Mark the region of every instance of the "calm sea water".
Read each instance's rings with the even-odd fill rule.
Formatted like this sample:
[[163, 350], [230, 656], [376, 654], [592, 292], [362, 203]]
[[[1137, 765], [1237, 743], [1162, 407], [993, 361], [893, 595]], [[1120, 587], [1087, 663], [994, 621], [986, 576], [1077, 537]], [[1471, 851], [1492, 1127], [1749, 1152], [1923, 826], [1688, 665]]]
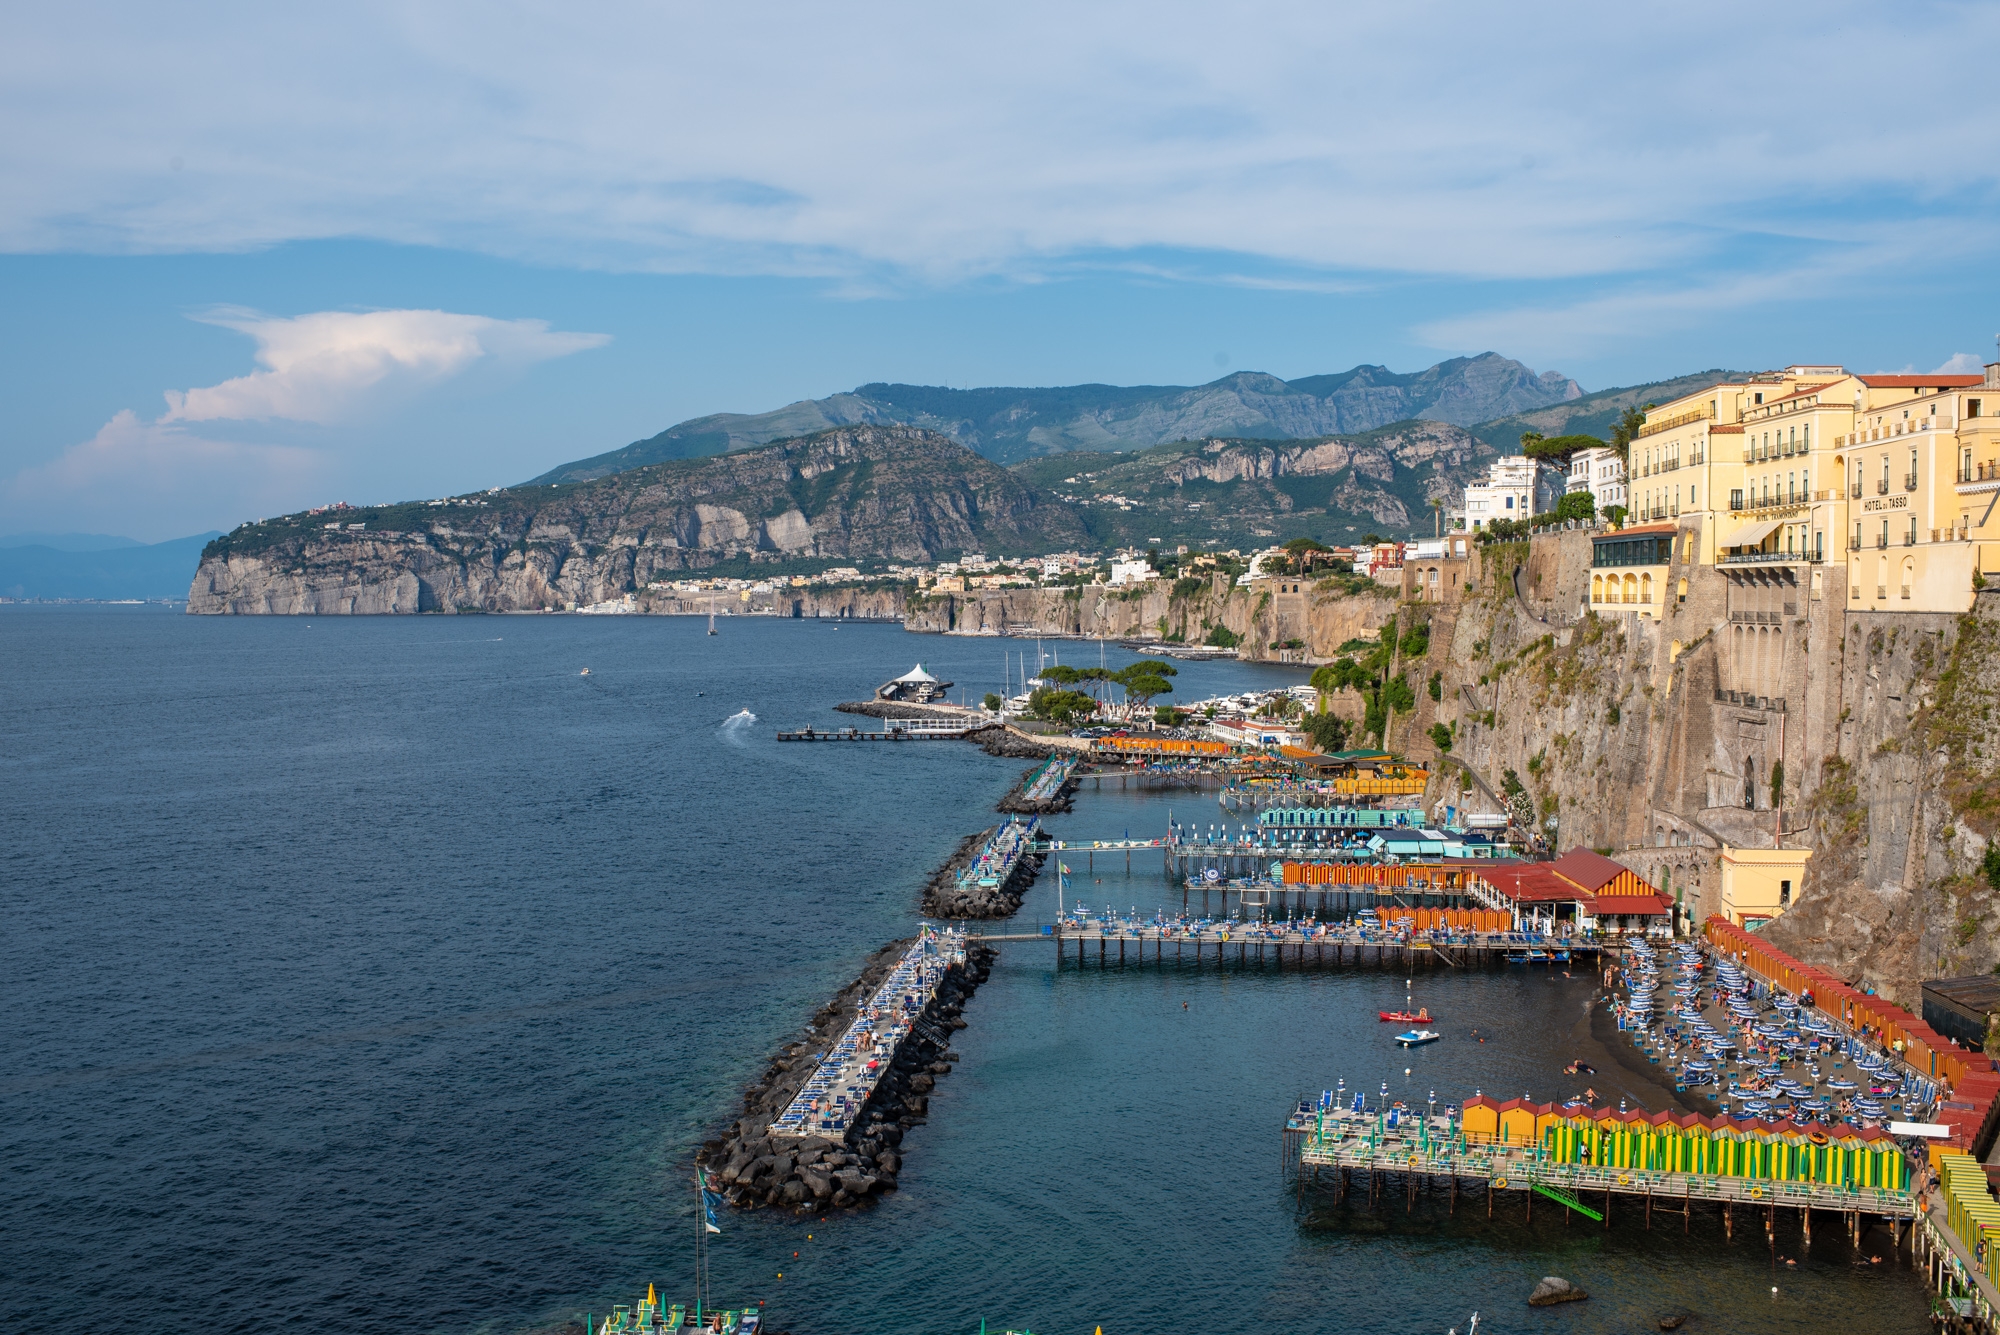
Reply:
[[[624, 618], [192, 619], [144, 608], [0, 608], [0, 1220], [0, 1324], [15, 1331], [113, 1315], [162, 1331], [515, 1332], [690, 1284], [689, 1154], [771, 1052], [881, 942], [908, 933], [919, 884], [962, 834], [981, 827], [1022, 767], [963, 746], [777, 746], [776, 726], [848, 721], [827, 709], [917, 661], [979, 693], [998, 686], [1017, 641], [917, 638], [895, 628], [778, 622]], [[1341, 1079], [1414, 1097], [1571, 1092], [1559, 1066], [1580, 1053], [1598, 1057], [1597, 1089], [1659, 1103], [1643, 1070], [1617, 1071], [1591, 1034], [1589, 980], [1534, 973], [1417, 976], [1449, 1040], [1411, 1054], [1392, 1048], [1373, 1010], [1404, 998], [1405, 980], [1383, 974], [1056, 968], [1047, 945], [1009, 945], [956, 1043], [964, 1059], [909, 1140], [902, 1189], [870, 1213], [802, 1223], [766, 1213], [728, 1216], [711, 1258], [718, 1295], [766, 1300], [773, 1324], [807, 1335], [994, 1330], [1442, 1332], [1481, 1310], [1483, 1331], [1634, 1331], [1675, 1307], [1699, 1314], [1689, 1330], [1926, 1330], [1922, 1287], [1905, 1264], [1859, 1265], [1829, 1221], [1808, 1254], [1792, 1220], [1724, 1242], [1718, 1224], [1616, 1212], [1610, 1230], [1510, 1207], [1352, 1209], [1296, 1196], [1279, 1175], [1279, 1126], [1292, 1099]], [[1075, 838], [1158, 833], [1167, 818], [1220, 819], [1211, 795], [1087, 792], [1057, 830]], [[1074, 895], [1147, 910], [1169, 899], [1156, 859], [1076, 869]], [[1184, 664], [1179, 695], [1298, 680], [1288, 669]], [[1549, 1272], [1592, 1290], [1590, 1302], [1537, 1312], [1521, 1300]], [[1051, 917], [1054, 878], [1043, 878], [1020, 919]]]

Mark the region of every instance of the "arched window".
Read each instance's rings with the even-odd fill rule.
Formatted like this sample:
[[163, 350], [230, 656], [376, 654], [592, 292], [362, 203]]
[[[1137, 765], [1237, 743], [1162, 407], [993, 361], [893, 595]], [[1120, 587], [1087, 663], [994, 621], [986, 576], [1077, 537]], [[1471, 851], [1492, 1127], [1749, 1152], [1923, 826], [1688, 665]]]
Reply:
[[1914, 578], [1914, 559], [1910, 557], [1905, 557], [1902, 562], [1901, 573], [1901, 598], [1908, 599], [1912, 597]]
[[1653, 601], [1653, 580], [1650, 572], [1641, 576], [1640, 591], [1640, 602], [1650, 605]]
[[1604, 599], [1603, 590], [1603, 576], [1593, 576], [1591, 586], [1591, 602], [1596, 603], [1602, 603]]
[[1627, 574], [1623, 580], [1623, 603], [1630, 604], [1637, 602], [1637, 582], [1634, 576]]

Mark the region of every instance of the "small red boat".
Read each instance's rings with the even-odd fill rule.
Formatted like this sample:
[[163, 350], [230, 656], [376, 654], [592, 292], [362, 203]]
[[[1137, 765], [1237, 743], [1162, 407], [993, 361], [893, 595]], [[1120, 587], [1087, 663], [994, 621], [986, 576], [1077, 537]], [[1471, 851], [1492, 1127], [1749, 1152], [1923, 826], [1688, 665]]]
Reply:
[[1429, 1014], [1426, 1007], [1416, 1012], [1402, 1011], [1378, 1011], [1381, 1020], [1405, 1023], [1429, 1023], [1437, 1019]]

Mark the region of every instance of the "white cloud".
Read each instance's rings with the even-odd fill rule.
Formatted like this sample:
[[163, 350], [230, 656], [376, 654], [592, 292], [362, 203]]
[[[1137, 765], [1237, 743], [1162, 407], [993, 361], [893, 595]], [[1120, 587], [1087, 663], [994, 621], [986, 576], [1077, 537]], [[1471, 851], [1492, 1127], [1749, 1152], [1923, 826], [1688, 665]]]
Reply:
[[[1863, 248], [1889, 247], [1910, 217], [1946, 216], [1990, 243], [1996, 165], [1978, 94], [2000, 7], [1922, 0], [1891, 8], [1840, 0], [1742, 41], [1743, 11], [1712, 1], [1623, 9], [1560, 2], [1526, 10], [1465, 0], [1419, 0], [1414, 6], [1250, 0], [1229, 10], [1180, 2], [847, 7], [767, 0], [717, 7], [617, 0], [597, 5], [354, 2], [338, 9], [199, 10], [121, 3], [21, 7], [0, 47], [0, 111], [38, 131], [0, 141], [0, 246], [18, 249], [209, 250], [354, 236], [476, 250], [563, 265], [882, 277], [894, 283], [1035, 272], [1054, 260], [1157, 249], [1253, 256], [1300, 268], [1512, 278], [1644, 273], [1702, 265], [1731, 243], [1812, 241], [1835, 218]], [[1785, 70], [1840, 70], [1840, 97], [1803, 97]]]
[[1941, 374], [1979, 374], [1983, 371], [1984, 363], [1979, 356], [1966, 352], [1960, 352], [1955, 354], [1941, 365], [1935, 368], [1935, 372]]
[[[343, 440], [344, 449], [329, 448], [323, 427], [383, 406], [388, 400], [463, 374], [482, 362], [516, 367], [604, 345], [605, 335], [554, 331], [544, 321], [499, 319], [433, 310], [335, 311], [280, 318], [231, 308], [197, 317], [253, 337], [260, 370], [210, 386], [166, 392], [167, 412], [150, 423], [129, 410], [118, 412], [93, 438], [0, 482], [0, 528], [65, 525], [156, 540], [210, 527], [228, 528], [247, 518], [285, 512], [326, 497], [325, 488], [355, 477], [354, 462], [367, 446]], [[191, 423], [256, 423], [265, 440], [229, 439], [247, 428], [197, 431]], [[374, 476], [396, 476], [394, 464], [378, 459]]]
[[169, 407], [161, 422], [278, 419], [325, 424], [337, 421], [374, 393], [398, 384], [435, 382], [457, 375], [487, 356], [516, 364], [549, 359], [604, 345], [609, 336], [551, 331], [545, 321], [498, 319], [433, 310], [393, 310], [366, 312], [320, 312], [286, 319], [230, 310], [211, 313], [204, 320], [248, 334], [258, 343], [255, 358], [265, 369], [212, 386], [164, 393]]
[[128, 409], [115, 415], [92, 439], [69, 448], [49, 462], [22, 470], [0, 484], [0, 527], [55, 526], [125, 534], [151, 542], [211, 528], [228, 528], [245, 519], [282, 512], [322, 488], [337, 462], [325, 452], [303, 447], [226, 441], [204, 437], [175, 424], [143, 421]]

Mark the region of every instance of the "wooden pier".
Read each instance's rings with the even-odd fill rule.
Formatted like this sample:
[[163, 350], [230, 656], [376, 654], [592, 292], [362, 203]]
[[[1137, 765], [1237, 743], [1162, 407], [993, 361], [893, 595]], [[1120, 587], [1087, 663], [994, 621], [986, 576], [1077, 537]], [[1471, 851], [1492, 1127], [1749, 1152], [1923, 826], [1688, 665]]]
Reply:
[[922, 728], [894, 729], [878, 732], [869, 732], [854, 728], [822, 730], [807, 727], [799, 730], [777, 732], [776, 739], [781, 742], [905, 742], [929, 740], [961, 740], [972, 728]]
[[1719, 1206], [1726, 1231], [1732, 1236], [1738, 1212], [1773, 1229], [1780, 1210], [1796, 1214], [1809, 1241], [1814, 1210], [1840, 1216], [1857, 1241], [1869, 1216], [1884, 1219], [1897, 1229], [1898, 1245], [1910, 1239], [1903, 1223], [1918, 1219], [1917, 1199], [1909, 1192], [1715, 1174], [1648, 1171], [1553, 1162], [1528, 1147], [1466, 1143], [1448, 1117], [1406, 1117], [1397, 1128], [1386, 1128], [1377, 1113], [1330, 1112], [1293, 1114], [1284, 1128], [1286, 1170], [1296, 1174], [1299, 1191], [1332, 1191], [1339, 1200], [1355, 1189], [1357, 1176], [1370, 1200], [1402, 1195], [1409, 1210], [1424, 1192], [1445, 1196], [1454, 1212], [1462, 1197], [1483, 1191], [1488, 1218], [1511, 1199], [1518, 1200], [1530, 1220], [1538, 1197], [1608, 1227], [1618, 1203], [1642, 1213], [1648, 1229], [1656, 1212], [1680, 1218], [1685, 1232], [1696, 1204]]
[[1078, 968], [1094, 961], [1100, 967], [1226, 964], [1287, 969], [1478, 967], [1506, 964], [1594, 968], [1602, 944], [1523, 933], [1459, 933], [1420, 937], [1332, 929], [1316, 923], [1293, 927], [1228, 922], [1192, 924], [1070, 922], [1039, 925], [1033, 933], [968, 934], [967, 941], [993, 942], [1037, 940], [1055, 944], [1058, 966], [1073, 956]]

